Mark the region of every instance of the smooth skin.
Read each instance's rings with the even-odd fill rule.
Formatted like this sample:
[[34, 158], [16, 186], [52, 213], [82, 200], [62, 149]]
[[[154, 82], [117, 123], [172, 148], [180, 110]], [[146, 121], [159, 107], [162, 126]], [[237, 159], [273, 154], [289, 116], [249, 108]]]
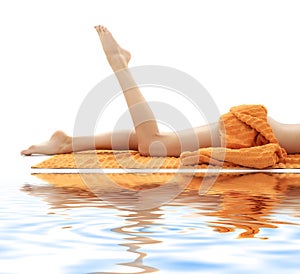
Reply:
[[[157, 122], [151, 109], [135, 82], [128, 67], [131, 55], [128, 51], [120, 47], [108, 29], [100, 25], [95, 27], [100, 39], [103, 49], [108, 61], [118, 80], [121, 87], [129, 109], [134, 126], [134, 130], [125, 130], [121, 131], [104, 133], [93, 136], [72, 137], [67, 135], [62, 131], [56, 131], [49, 140], [43, 143], [31, 146], [27, 149], [20, 151], [22, 155], [42, 154], [49, 155], [67, 153], [86, 150], [101, 149], [137, 150], [141, 155], [148, 156], [182, 156], [182, 158], [193, 156], [197, 156], [197, 149], [202, 147], [221, 146], [218, 123], [211, 124], [176, 132], [159, 132]], [[281, 146], [286, 149], [288, 153], [300, 153], [300, 124], [292, 125], [282, 124], [269, 117], [268, 121], [274, 132]], [[186, 153], [180, 154], [185, 151], [195, 151]]]

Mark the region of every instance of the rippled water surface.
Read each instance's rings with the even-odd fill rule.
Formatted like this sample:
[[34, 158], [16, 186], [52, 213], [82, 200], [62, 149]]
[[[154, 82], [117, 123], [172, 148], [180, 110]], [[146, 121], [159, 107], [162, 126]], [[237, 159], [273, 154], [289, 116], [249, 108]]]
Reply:
[[[194, 178], [190, 187], [172, 200], [153, 208], [139, 210], [128, 206], [135, 197], [131, 191], [121, 193], [115, 193], [110, 203], [103, 201], [92, 192], [79, 185], [77, 176], [53, 175], [30, 175], [23, 179], [11, 173], [1, 181], [0, 213], [0, 273], [158, 273], [300, 273], [300, 175], [252, 174], [225, 176], [219, 177], [210, 190], [204, 195], [198, 195], [198, 189], [201, 182], [201, 178]], [[141, 185], [146, 180], [141, 179]]]

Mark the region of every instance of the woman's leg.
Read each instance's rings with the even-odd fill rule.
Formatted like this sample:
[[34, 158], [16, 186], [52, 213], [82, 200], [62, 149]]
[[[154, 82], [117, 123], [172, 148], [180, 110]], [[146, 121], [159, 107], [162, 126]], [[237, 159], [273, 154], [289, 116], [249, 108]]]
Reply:
[[[140, 91], [134, 80], [128, 67], [128, 63], [130, 59], [130, 54], [125, 50], [121, 48], [108, 30], [102, 26], [97, 26], [96, 29], [99, 35], [104, 51], [111, 66], [116, 76], [123, 91], [134, 126], [140, 154], [144, 155], [159, 156], [179, 156], [182, 151], [189, 150], [196, 150], [199, 146], [199, 140], [196, 129], [178, 132], [160, 133], [153, 112]], [[210, 138], [210, 133], [209, 128], [202, 127], [200, 131], [203, 133], [206, 128], [209, 132], [207, 133]]]
[[300, 124], [286, 124], [280, 123], [276, 121], [270, 117], [268, 117], [268, 122], [273, 130], [274, 133], [279, 143], [287, 152], [288, 153], [300, 153]]
[[145, 99], [136, 84], [128, 67], [128, 63], [130, 59], [130, 53], [120, 47], [109, 31], [104, 26], [96, 26], [96, 28], [108, 61], [116, 76], [123, 91], [134, 126], [138, 144], [138, 150], [147, 155], [149, 146], [153, 142], [153, 138], [157, 136], [159, 132], [156, 120], [153, 113]]
[[[114, 133], [114, 135], [110, 132], [105, 133], [94, 136], [71, 137], [60, 131], [56, 131], [49, 140], [43, 143], [36, 145], [30, 146], [28, 149], [21, 151], [21, 155], [42, 154], [48, 155], [74, 152], [73, 142], [76, 142], [76, 151], [80, 151], [98, 149], [119, 149], [121, 150], [126, 149], [137, 150], [138, 146], [136, 137], [135, 133], [129, 130], [125, 130]], [[112, 145], [112, 138], [114, 142]]]
[[[108, 149], [106, 150], [114, 149], [125, 150], [129, 149], [134, 150], [138, 150], [138, 142], [136, 132], [129, 130], [125, 130], [121, 131], [104, 133], [93, 136], [89, 136], [71, 137], [60, 131], [55, 132], [49, 140], [43, 143], [31, 146], [27, 149], [21, 151], [21, 155], [41, 154], [50, 155], [74, 152], [73, 142], [76, 142], [76, 151], [92, 150], [97, 149]], [[193, 151], [197, 149], [193, 144], [194, 139], [191, 137], [196, 133], [199, 139], [198, 141], [202, 147], [209, 147], [213, 144], [218, 145], [218, 123], [208, 126], [207, 125], [180, 131], [173, 134], [178, 136], [187, 143], [177, 154], [170, 154], [170, 156], [179, 156], [181, 152], [186, 150]], [[167, 142], [171, 143], [169, 136], [173, 133], [161, 133], [159, 138], [165, 138]], [[216, 139], [212, 141], [212, 135]]]
[[101, 26], [97, 26], [96, 29], [99, 35], [105, 53], [108, 61], [116, 75], [121, 86], [134, 124], [135, 132], [125, 131], [110, 133], [106, 133], [95, 136], [76, 137], [72, 138], [60, 131], [56, 132], [49, 141], [41, 144], [32, 146], [28, 149], [21, 152], [22, 155], [41, 154], [50, 154], [67, 153], [75, 151], [72, 144], [76, 142], [76, 151], [94, 149], [137, 149], [142, 155], [161, 156], [178, 156], [184, 151], [192, 151], [202, 147], [212, 146], [212, 142], [217, 145], [219, 136], [217, 123], [192, 129], [176, 132], [160, 133], [154, 115], [145, 99], [136, 85], [134, 80], [128, 68], [128, 63], [130, 59], [130, 53], [120, 47], [111, 34], [107, 29]]

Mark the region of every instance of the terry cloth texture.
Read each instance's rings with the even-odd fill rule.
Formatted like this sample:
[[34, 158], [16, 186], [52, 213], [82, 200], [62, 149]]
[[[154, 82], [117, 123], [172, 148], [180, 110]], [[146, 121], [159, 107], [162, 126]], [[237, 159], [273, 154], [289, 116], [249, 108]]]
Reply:
[[88, 169], [99, 168], [167, 168], [178, 168], [180, 164], [180, 158], [176, 157], [150, 157], [142, 156], [136, 151], [122, 151], [100, 150], [95, 151], [89, 151], [71, 154], [62, 154], [56, 155], [38, 164], [33, 166], [32, 168], [54, 168], [58, 169], [61, 168], [65, 169], [84, 168]]
[[[187, 152], [183, 153], [181, 158], [171, 157], [149, 157], [141, 156], [137, 151], [114, 151], [104, 150], [56, 155], [32, 167], [34, 168], [102, 168], [188, 168], [192, 167], [201, 168], [213, 167], [234, 168], [253, 168], [257, 169], [270, 168], [300, 168], [300, 154], [295, 154], [287, 155], [286, 151], [280, 146], [270, 126], [267, 121], [267, 111], [265, 107], [261, 105], [242, 105], [231, 108], [229, 113], [222, 115], [219, 122], [222, 147], [212, 148], [202, 148], [194, 152]], [[195, 153], [198, 159], [195, 160]]]
[[[222, 148], [203, 148], [198, 150], [199, 158], [198, 164], [210, 163], [213, 165], [229, 167], [241, 166], [251, 168], [256, 168], [260, 169], [265, 168], [282, 168], [286, 167], [286, 162], [291, 160], [287, 158], [287, 153], [279, 144], [270, 126], [267, 121], [267, 111], [265, 107], [261, 105], [242, 105], [240, 106], [232, 107], [229, 113], [222, 115], [220, 119], [219, 124]], [[189, 166], [188, 152], [186, 153], [184, 163]], [[300, 159], [299, 155], [291, 158], [294, 158]]]

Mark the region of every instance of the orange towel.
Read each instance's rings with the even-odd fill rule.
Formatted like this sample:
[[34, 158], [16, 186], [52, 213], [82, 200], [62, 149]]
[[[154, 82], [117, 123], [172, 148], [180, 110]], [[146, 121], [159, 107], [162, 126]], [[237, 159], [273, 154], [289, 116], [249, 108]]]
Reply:
[[267, 121], [267, 111], [265, 107], [261, 105], [243, 105], [231, 108], [230, 112], [220, 117], [220, 131], [223, 147], [215, 148], [203, 148], [193, 152], [183, 152], [180, 159], [177, 157], [150, 157], [142, 156], [136, 151], [108, 151], [104, 150], [76, 153], [76, 162], [73, 153], [56, 155], [32, 167], [35, 168], [99, 168], [99, 164], [102, 168], [166, 168], [193, 167], [199, 169], [205, 169], [209, 167], [237, 168], [255, 168], [259, 169], [271, 167], [274, 168], [281, 168], [300, 169], [300, 154], [291, 154], [287, 155], [285, 150], [281, 148], [272, 130]]
[[270, 126], [267, 121], [267, 111], [265, 107], [261, 105], [242, 105], [231, 108], [229, 113], [222, 115], [219, 122], [221, 141], [223, 147], [219, 148], [203, 148], [193, 152], [186, 152], [182, 153], [181, 158], [184, 165], [207, 164], [218, 166], [231, 167], [240, 166], [252, 168], [260, 168], [275, 167], [277, 164], [284, 163], [287, 156], [286, 152], [279, 144]]

